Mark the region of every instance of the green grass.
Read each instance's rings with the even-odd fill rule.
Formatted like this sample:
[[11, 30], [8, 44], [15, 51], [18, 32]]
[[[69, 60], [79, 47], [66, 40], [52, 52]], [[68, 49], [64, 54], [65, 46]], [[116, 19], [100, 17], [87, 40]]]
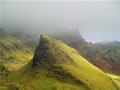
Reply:
[[22, 86], [27, 90], [31, 89], [32, 90], [115, 90], [118, 88], [117, 86], [111, 78], [99, 69], [91, 64], [84, 58], [74, 49], [68, 46], [61, 41], [58, 41], [46, 35], [42, 35], [40, 41], [40, 43], [35, 52], [35, 57], [34, 55], [33, 61], [30, 62], [24, 67], [18, 71], [15, 72], [9, 75], [8, 80], [9, 78], [9, 82], [13, 82], [17, 83]]
[[6, 68], [10, 71], [14, 71], [19, 69], [27, 63], [33, 58], [34, 49], [28, 45], [27, 44], [25, 40], [19, 39], [11, 35], [8, 35], [4, 37], [0, 37], [0, 63], [4, 63], [2, 64], [5, 65]]
[[0, 86], [0, 90], [8, 90], [8, 87], [2, 86]]
[[[0, 37], [0, 90], [9, 90], [8, 87], [8, 86], [1, 85], [3, 84], [1, 83], [8, 82], [8, 77], [7, 79], [8, 74], [14, 71], [17, 71], [18, 70], [28, 63], [33, 57], [34, 52], [34, 48], [33, 48], [28, 45], [26, 40], [20, 39], [17, 38], [9, 34], [8, 34], [5, 36]], [[19, 90], [20, 90], [24, 90], [20, 88], [23, 86], [19, 87], [18, 87], [17, 83], [15, 86], [10, 89], [13, 90], [18, 90], [17, 88], [19, 88]]]
[[110, 76], [113, 81], [120, 87], [120, 76], [115, 75], [111, 74], [106, 74], [109, 76]]

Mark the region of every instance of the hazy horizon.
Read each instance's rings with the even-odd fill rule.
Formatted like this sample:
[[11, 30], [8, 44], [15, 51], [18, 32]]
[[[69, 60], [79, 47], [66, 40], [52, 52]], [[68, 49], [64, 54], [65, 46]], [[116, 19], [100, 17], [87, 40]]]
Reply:
[[80, 1], [71, 1], [67, 2], [63, 1], [59, 2], [51, 1], [2, 1], [0, 6], [1, 12], [0, 16], [1, 26], [2, 27], [8, 30], [24, 30], [27, 32], [38, 32], [36, 33], [43, 32], [51, 32], [63, 30], [69, 31], [70, 30], [79, 30], [81, 34], [85, 39], [86, 40], [92, 42], [111, 41], [115, 40], [116, 41], [120, 41], [120, 2], [118, 1], [115, 2], [111, 1], [96, 1], [98, 2], [92, 1], [84, 1], [86, 2]]

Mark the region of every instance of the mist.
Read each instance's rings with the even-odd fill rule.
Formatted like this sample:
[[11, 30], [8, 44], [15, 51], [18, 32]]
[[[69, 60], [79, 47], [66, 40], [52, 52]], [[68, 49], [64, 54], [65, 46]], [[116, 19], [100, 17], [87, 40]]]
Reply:
[[41, 34], [39, 33], [44, 33], [48, 32], [49, 33], [59, 31], [68, 31], [69, 33], [69, 30], [79, 30], [81, 34], [87, 41], [92, 42], [111, 41], [115, 40], [120, 41], [120, 2], [118, 1], [71, 1], [2, 1], [0, 4], [0, 26], [7, 30], [12, 31], [19, 31], [24, 30], [25, 32], [34, 33]]

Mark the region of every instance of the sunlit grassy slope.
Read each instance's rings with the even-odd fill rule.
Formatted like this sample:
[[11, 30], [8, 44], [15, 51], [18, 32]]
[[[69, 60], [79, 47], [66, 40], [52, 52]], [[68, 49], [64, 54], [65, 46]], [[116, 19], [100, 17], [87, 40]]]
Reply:
[[59, 40], [61, 40], [68, 45], [74, 48], [79, 51], [80, 55], [86, 58], [86, 59], [97, 67], [101, 69], [101, 70], [105, 72], [114, 74], [119, 75], [120, 75], [120, 54], [119, 56], [120, 50], [120, 42], [118, 41], [106, 42], [94, 43], [94, 44], [90, 42], [85, 41], [85, 39], [81, 36], [79, 31], [71, 30], [72, 31], [67, 32], [69, 31], [63, 31], [57, 32], [52, 34], [53, 37]]
[[16, 88], [21, 88], [20, 90], [63, 90], [117, 90], [118, 88], [116, 84], [103, 72], [88, 62], [86, 59], [79, 55], [79, 53], [74, 49], [68, 46], [61, 41], [57, 40], [54, 39], [46, 35], [42, 35], [40, 41], [40, 43], [36, 50], [35, 55], [32, 61], [25, 66], [25, 67], [20, 70], [9, 75], [9, 82], [17, 83], [19, 83], [10, 89], [13, 90]]
[[109, 76], [110, 76], [113, 81], [120, 87], [120, 76], [115, 75], [111, 74], [106, 74]]
[[4, 86], [0, 86], [0, 90], [8, 90], [8, 88]]
[[8, 34], [8, 35], [0, 37], [0, 64], [2, 64], [7, 68], [8, 68], [9, 71], [12, 71], [17, 70], [27, 63], [27, 62], [31, 60], [33, 56], [34, 49], [29, 46], [26, 42], [25, 40], [17, 39], [17, 38], [13, 36]]

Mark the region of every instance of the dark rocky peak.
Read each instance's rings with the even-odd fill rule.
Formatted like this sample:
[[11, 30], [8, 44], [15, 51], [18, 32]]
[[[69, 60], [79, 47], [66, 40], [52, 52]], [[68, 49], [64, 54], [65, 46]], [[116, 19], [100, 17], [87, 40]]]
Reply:
[[74, 44], [79, 43], [83, 44], [81, 43], [86, 43], [86, 42], [80, 34], [81, 33], [77, 30], [69, 30], [67, 31], [60, 31], [53, 34], [52, 37], [53, 37], [58, 40], [61, 40], [65, 43], [71, 46]]
[[47, 54], [50, 52], [48, 52], [50, 43], [52, 40], [55, 40], [53, 39], [47, 35], [45, 34], [42, 35], [40, 35], [40, 39], [39, 44], [36, 49], [35, 54], [33, 60], [33, 66], [35, 66], [39, 63], [43, 63], [45, 61], [42, 59], [46, 59], [47, 58]]

